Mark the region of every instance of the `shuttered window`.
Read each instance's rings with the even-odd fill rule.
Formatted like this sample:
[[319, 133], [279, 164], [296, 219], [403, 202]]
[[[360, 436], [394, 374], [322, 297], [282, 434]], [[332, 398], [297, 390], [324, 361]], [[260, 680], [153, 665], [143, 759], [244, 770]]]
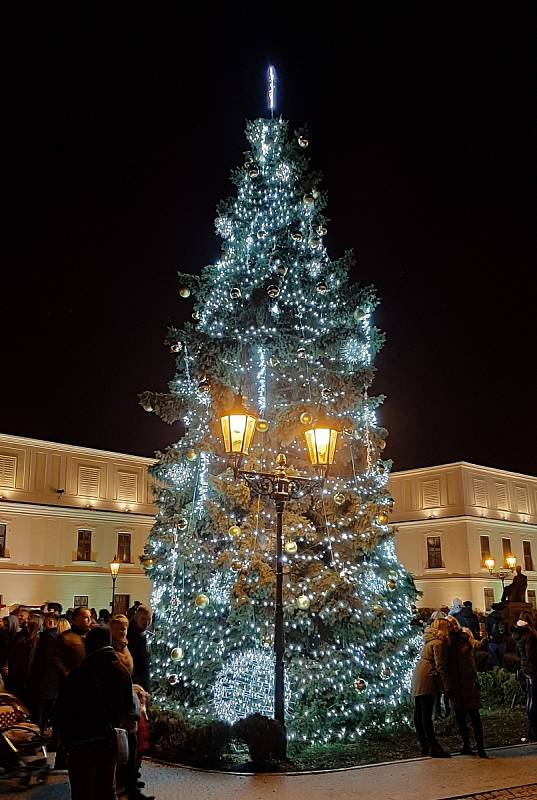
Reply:
[[117, 554], [118, 560], [123, 563], [131, 563], [131, 533], [118, 533]]
[[487, 506], [487, 501], [486, 482], [481, 479], [473, 478], [474, 496], [474, 502], [476, 506], [486, 508]]
[[528, 500], [527, 491], [525, 487], [519, 487], [515, 487], [517, 511], [523, 513], [528, 513]]
[[423, 500], [423, 508], [432, 508], [440, 506], [440, 487], [439, 480], [432, 480], [422, 482]]
[[509, 566], [507, 562], [507, 558], [512, 556], [511, 543], [511, 538], [502, 538], [502, 546], [503, 554], [504, 568], [508, 568]]
[[533, 562], [531, 549], [531, 545], [530, 541], [523, 541], [524, 568], [527, 571], [533, 571]]
[[490, 558], [490, 543], [489, 536], [485, 535], [480, 535], [481, 559], [481, 566], [485, 567], [485, 560]]
[[117, 487], [117, 499], [122, 501], [133, 502], [137, 502], [137, 475], [133, 473], [117, 472], [117, 478], [118, 482]]
[[508, 494], [507, 485], [502, 483], [496, 483], [496, 488], [497, 508], [500, 510], [509, 510]]
[[7, 528], [6, 524], [0, 524], [0, 557], [2, 558], [6, 557], [6, 532]]
[[91, 549], [92, 531], [85, 529], [79, 529], [77, 537], [77, 560], [82, 561], [91, 561]]
[[0, 455], [0, 486], [15, 488], [17, 457], [8, 455]]
[[427, 561], [429, 569], [438, 569], [443, 567], [442, 559], [441, 540], [440, 536], [427, 536]]
[[485, 611], [491, 611], [492, 604], [494, 601], [494, 593], [493, 589], [489, 588], [484, 588], [484, 597]]
[[79, 466], [78, 477], [78, 495], [95, 498], [99, 498], [100, 482], [100, 470], [101, 469], [83, 466]]

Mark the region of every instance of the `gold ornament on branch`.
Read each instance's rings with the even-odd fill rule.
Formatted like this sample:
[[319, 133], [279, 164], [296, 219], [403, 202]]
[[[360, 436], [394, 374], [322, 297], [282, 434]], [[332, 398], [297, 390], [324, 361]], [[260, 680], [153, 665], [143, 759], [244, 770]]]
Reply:
[[302, 241], [303, 237], [302, 233], [299, 231], [297, 231], [296, 230], [291, 232], [291, 237], [294, 241], [298, 242]]
[[353, 315], [355, 321], [360, 322], [364, 320], [366, 315], [364, 310], [360, 307], [357, 307], [354, 312]]
[[178, 646], [176, 647], [175, 647], [171, 650], [170, 657], [173, 662], [178, 662], [183, 660], [184, 656], [183, 648]]
[[241, 532], [241, 528], [237, 525], [231, 525], [228, 529], [228, 534], [233, 538], [240, 536]]
[[206, 595], [201, 593], [196, 596], [195, 601], [195, 605], [200, 608], [205, 608], [209, 603], [209, 597]]
[[308, 147], [309, 143], [309, 140], [304, 136], [300, 135], [298, 138], [298, 143], [300, 147], [304, 149]]
[[314, 204], [314, 199], [313, 194], [304, 194], [303, 200], [304, 204], [310, 206]]
[[337, 505], [341, 505], [345, 502], [345, 498], [346, 499], [344, 494], [340, 492], [337, 492], [334, 496], [334, 501]]
[[274, 299], [279, 296], [280, 292], [280, 288], [274, 285], [270, 285], [267, 289], [267, 293], [271, 299]]
[[328, 287], [326, 283], [323, 281], [321, 281], [316, 284], [316, 289], [319, 294], [323, 295], [328, 291]]
[[185, 455], [186, 459], [190, 461], [195, 461], [197, 458], [197, 453], [194, 449], [190, 448], [190, 449], [186, 450]]
[[167, 679], [170, 686], [174, 686], [178, 684], [179, 680], [179, 678], [177, 674], [170, 674]]
[[260, 432], [265, 432], [267, 431], [269, 427], [269, 423], [268, 421], [263, 419], [259, 419], [256, 423], [256, 429]]
[[357, 692], [364, 692], [367, 687], [367, 682], [362, 678], [357, 678], [354, 682], [354, 686]]
[[248, 172], [249, 176], [252, 178], [257, 178], [259, 175], [259, 170], [257, 166], [253, 165], [249, 167]]
[[397, 580], [396, 576], [389, 576], [386, 583], [387, 587], [390, 591], [394, 591], [397, 587]]
[[289, 541], [285, 543], [284, 548], [285, 552], [290, 555], [293, 555], [297, 553], [298, 547], [296, 541]]
[[310, 606], [310, 600], [306, 595], [302, 595], [298, 597], [297, 596], [296, 602], [297, 608], [300, 610], [308, 610]]
[[188, 521], [184, 516], [177, 521], [177, 527], [180, 531], [185, 530], [188, 526]]
[[281, 263], [276, 266], [276, 272], [278, 276], [283, 277], [287, 274], [288, 270], [287, 266]]
[[172, 344], [170, 348], [172, 352], [177, 353], [182, 352], [180, 351], [184, 348], [181, 342], [177, 342]]
[[389, 523], [389, 517], [387, 513], [386, 513], [382, 511], [376, 515], [375, 520], [378, 525], [382, 525], [383, 526]]
[[179, 292], [180, 297], [186, 299], [191, 296], [191, 291], [189, 287], [180, 287]]
[[300, 416], [300, 422], [304, 425], [310, 425], [313, 421], [313, 417], [311, 413], [307, 412], [303, 412]]

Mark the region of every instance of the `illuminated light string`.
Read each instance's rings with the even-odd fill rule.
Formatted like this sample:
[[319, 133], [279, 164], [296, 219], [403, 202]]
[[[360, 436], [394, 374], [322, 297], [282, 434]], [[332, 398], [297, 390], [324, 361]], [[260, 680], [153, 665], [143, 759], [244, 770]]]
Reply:
[[[282, 120], [262, 120], [249, 127], [254, 178], [246, 167], [237, 176], [237, 195], [218, 216], [215, 226], [223, 241], [221, 258], [211, 267], [211, 281], [202, 286], [195, 330], [189, 334], [182, 372], [180, 367], [170, 387], [185, 407], [186, 437], [163, 457], [153, 472], [159, 483], [159, 512], [148, 546], [154, 584], [155, 628], [152, 635], [154, 698], [156, 704], [179, 711], [187, 718], [242, 715], [261, 709], [272, 715], [272, 654], [257, 645], [272, 634], [274, 608], [270, 579], [253, 569], [257, 559], [272, 569], [274, 553], [275, 510], [259, 498], [244, 500], [210, 429], [214, 414], [211, 395], [199, 391], [195, 363], [204, 356], [201, 335], [220, 348], [218, 381], [243, 391], [270, 421], [296, 403], [317, 404], [323, 388], [330, 388], [331, 374], [342, 376], [351, 385], [362, 368], [373, 364], [375, 345], [371, 300], [360, 303], [363, 315], [358, 323], [352, 317], [341, 266], [331, 263], [318, 230], [322, 202], [304, 204], [304, 177], [285, 140], [286, 128]], [[371, 436], [377, 425], [373, 401], [348, 402], [345, 385], [322, 400], [335, 416], [354, 421], [355, 431], [350, 441], [351, 476], [327, 478], [321, 498], [322, 525], [308, 520], [309, 500], [298, 500], [285, 515], [286, 536], [299, 544], [296, 552], [285, 559], [285, 624], [287, 633], [288, 727], [290, 738], [311, 742], [359, 739], [366, 731], [387, 729], [405, 720], [409, 678], [419, 642], [410, 628], [411, 603], [405, 587], [406, 573], [398, 563], [389, 528], [374, 521], [376, 509], [390, 504], [387, 492], [388, 469], [380, 469]], [[271, 468], [278, 449], [267, 434], [256, 441], [250, 455], [257, 468]], [[254, 324], [253, 302], [270, 284], [280, 288], [276, 302], [267, 300], [268, 314], [263, 317], [258, 300]], [[297, 459], [297, 472], [304, 472], [305, 446], [297, 441], [285, 447], [290, 459]], [[330, 500], [338, 490], [362, 505], [334, 511]], [[244, 655], [255, 679], [237, 687], [245, 669], [233, 672], [239, 657]], [[368, 469], [358, 471], [354, 452], [367, 444]], [[302, 593], [312, 601], [308, 611], [297, 611], [295, 600]], [[182, 455], [189, 446], [198, 452], [197, 466], [186, 462]], [[237, 522], [243, 533], [236, 540], [229, 537], [228, 527]], [[321, 277], [330, 289], [324, 294], [317, 292], [314, 281]], [[297, 344], [280, 348], [281, 329]], [[318, 631], [319, 621], [331, 632], [331, 639], [323, 640]], [[185, 531], [173, 527], [182, 516], [190, 521]], [[309, 350], [305, 361], [295, 355], [299, 344]], [[394, 575], [397, 589], [388, 592], [386, 579]], [[179, 646], [184, 657], [174, 661], [170, 653]], [[354, 681], [361, 676], [366, 688], [358, 693]], [[327, 336], [336, 336], [332, 349], [323, 346]], [[230, 298], [231, 287], [240, 288], [240, 298]], [[276, 350], [280, 362], [273, 367], [270, 357]], [[275, 272], [280, 263], [286, 267], [286, 275]], [[292, 239], [290, 232], [300, 232], [300, 240]], [[236, 598], [245, 590], [243, 606]], [[213, 377], [205, 360], [204, 372]]]

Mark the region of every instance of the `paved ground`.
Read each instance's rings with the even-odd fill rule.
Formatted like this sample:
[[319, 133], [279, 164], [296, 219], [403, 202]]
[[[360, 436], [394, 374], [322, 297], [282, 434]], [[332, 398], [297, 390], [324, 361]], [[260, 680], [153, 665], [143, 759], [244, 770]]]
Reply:
[[[491, 750], [489, 761], [471, 757], [457, 757], [450, 760], [420, 759], [311, 775], [254, 775], [242, 776], [169, 767], [148, 762], [144, 763], [143, 776], [147, 783], [146, 793], [155, 795], [157, 800], [174, 800], [185, 795], [190, 800], [272, 800], [327, 800], [333, 798], [340, 800], [437, 800], [448, 798], [471, 798], [475, 800], [537, 800], [537, 745]], [[25, 793], [2, 793], [2, 800], [68, 800], [70, 796], [66, 776], [55, 775], [46, 786], [33, 788]]]

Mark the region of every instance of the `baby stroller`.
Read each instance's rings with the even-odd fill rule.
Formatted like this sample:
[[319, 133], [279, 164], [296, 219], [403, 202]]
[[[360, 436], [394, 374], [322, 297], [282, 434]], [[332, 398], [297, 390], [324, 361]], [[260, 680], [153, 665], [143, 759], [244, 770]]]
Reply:
[[0, 691], [0, 785], [29, 786], [35, 783], [46, 783], [48, 770], [48, 762], [45, 741], [40, 734], [39, 727], [32, 722], [28, 709], [11, 693]]

